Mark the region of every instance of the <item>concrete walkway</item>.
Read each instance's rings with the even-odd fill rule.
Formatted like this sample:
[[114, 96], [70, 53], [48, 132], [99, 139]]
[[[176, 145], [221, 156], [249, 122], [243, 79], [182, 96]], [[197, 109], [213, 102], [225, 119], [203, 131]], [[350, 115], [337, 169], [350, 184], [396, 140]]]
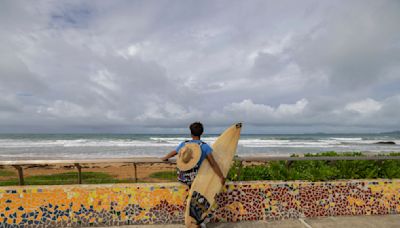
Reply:
[[[383, 216], [350, 216], [330, 217], [326, 217], [307, 219], [308, 218], [292, 220], [271, 221], [265, 222], [263, 221], [253, 222], [225, 223], [207, 224], [207, 228], [260, 228], [258, 227], [267, 228], [337, 228], [335, 227], [344, 228], [400, 228], [400, 215], [387, 215]], [[114, 228], [135, 228], [133, 227], [142, 228], [185, 228], [185, 226], [180, 224], [173, 225], [143, 225], [119, 226]]]

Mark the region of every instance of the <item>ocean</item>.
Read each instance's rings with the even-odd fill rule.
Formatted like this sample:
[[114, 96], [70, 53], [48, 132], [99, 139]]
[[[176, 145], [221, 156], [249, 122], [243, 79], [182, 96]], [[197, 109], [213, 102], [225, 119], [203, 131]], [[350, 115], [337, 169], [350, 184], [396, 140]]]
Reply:
[[[189, 138], [189, 135], [179, 135], [153, 134], [149, 135], [133, 134], [0, 134], [0, 160], [19, 160], [23, 159], [27, 160], [40, 159], [84, 159], [107, 158], [148, 157], [160, 157], [171, 151], [181, 142]], [[242, 135], [238, 147], [238, 156], [287, 156], [293, 154], [314, 153], [326, 151], [346, 152], [357, 151], [368, 153], [377, 153], [400, 152], [400, 133], [386, 134], [294, 134]], [[207, 143], [212, 144], [216, 139], [218, 135], [207, 135], [202, 138]], [[394, 145], [389, 145], [375, 144], [382, 141], [391, 141], [397, 143]]]

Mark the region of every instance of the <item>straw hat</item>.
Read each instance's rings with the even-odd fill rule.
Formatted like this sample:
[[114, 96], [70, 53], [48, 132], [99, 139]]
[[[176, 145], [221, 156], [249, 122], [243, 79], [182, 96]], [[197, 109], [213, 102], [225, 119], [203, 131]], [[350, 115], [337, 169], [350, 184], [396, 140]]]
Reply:
[[201, 156], [201, 151], [200, 146], [196, 143], [187, 143], [184, 147], [180, 149], [178, 154], [177, 161], [177, 165], [178, 169], [182, 171], [186, 171], [192, 169], [198, 162]]

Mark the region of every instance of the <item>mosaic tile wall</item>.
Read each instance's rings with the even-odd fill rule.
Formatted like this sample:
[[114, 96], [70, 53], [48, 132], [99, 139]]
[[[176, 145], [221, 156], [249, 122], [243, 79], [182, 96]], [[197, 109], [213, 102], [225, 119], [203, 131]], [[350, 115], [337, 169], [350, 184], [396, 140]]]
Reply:
[[[188, 192], [184, 186], [177, 183], [165, 184], [127, 184], [105, 185], [8, 187], [0, 187], [0, 227], [35, 227], [96, 226], [165, 223], [183, 223], [184, 209], [184, 201]], [[213, 216], [214, 221], [269, 220], [304, 217], [350, 215], [400, 214], [400, 180], [380, 180], [373, 181], [311, 182], [242, 182], [230, 183], [224, 191], [217, 196], [217, 203], [214, 207]]]

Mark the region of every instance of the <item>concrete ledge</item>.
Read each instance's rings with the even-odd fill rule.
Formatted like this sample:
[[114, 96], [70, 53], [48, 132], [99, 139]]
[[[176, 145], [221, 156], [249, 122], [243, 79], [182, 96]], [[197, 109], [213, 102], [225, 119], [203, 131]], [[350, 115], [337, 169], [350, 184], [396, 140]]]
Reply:
[[[183, 222], [183, 218], [187, 188], [179, 183], [170, 183], [166, 184], [131, 184], [97, 185], [43, 186], [11, 187], [0, 187], [0, 227], [5, 226], [37, 225], [57, 227], [74, 226], [99, 226], [157, 224], [179, 224]], [[400, 180], [351, 180], [349, 181], [317, 182], [275, 182], [265, 181], [228, 183], [222, 193], [218, 195], [212, 213], [214, 222], [265, 221], [270, 221], [286, 219], [305, 219], [323, 216], [370, 215], [400, 214]]]

